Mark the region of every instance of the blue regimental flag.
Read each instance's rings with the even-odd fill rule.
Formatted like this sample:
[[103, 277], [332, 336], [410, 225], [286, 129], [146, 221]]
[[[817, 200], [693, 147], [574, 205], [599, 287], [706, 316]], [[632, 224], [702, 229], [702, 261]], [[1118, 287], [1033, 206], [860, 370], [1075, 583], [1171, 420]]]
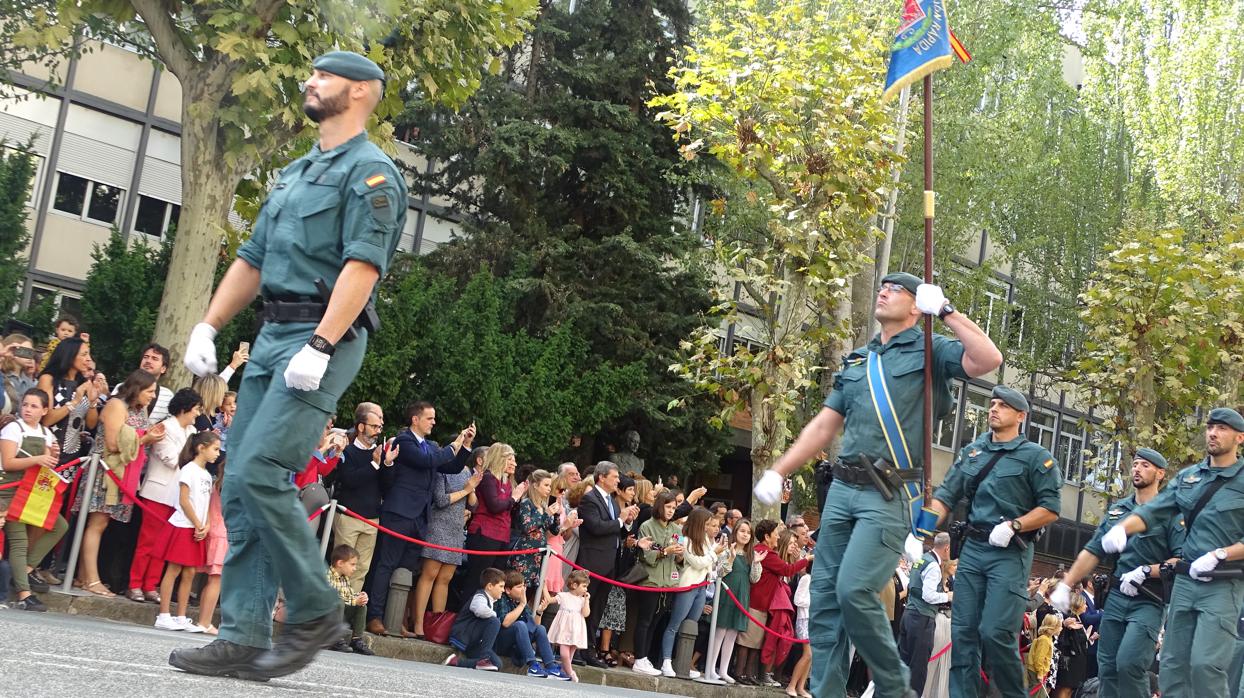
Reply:
[[889, 100], [906, 87], [933, 72], [950, 66], [955, 57], [948, 20], [942, 0], [905, 0], [902, 20], [891, 47], [891, 55], [883, 100]]

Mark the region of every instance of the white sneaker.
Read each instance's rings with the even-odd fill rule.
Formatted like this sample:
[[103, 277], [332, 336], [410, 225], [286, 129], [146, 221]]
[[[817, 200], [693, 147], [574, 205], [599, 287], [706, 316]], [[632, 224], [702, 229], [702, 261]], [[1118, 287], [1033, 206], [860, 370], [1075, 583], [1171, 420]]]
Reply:
[[650, 676], [659, 676], [662, 672], [654, 668], [647, 657], [637, 659], [632, 667], [632, 671]]
[[190, 621], [188, 626], [184, 628], [184, 631], [188, 633], [202, 633], [206, 632], [206, 628], [192, 621]]
[[697, 679], [701, 677], [701, 673], [693, 669], [691, 669], [688, 674], [689, 678], [693, 679]]
[[667, 658], [663, 660], [661, 671], [662, 675], [668, 678], [673, 678], [677, 676], [672, 666], [672, 659]]
[[178, 623], [182, 626], [182, 630], [189, 630], [190, 627], [194, 625], [194, 622], [186, 616], [178, 616], [173, 618], [174, 621]]
[[156, 629], [172, 631], [180, 631], [185, 629], [183, 624], [169, 614], [162, 613], [157, 616], [154, 626]]

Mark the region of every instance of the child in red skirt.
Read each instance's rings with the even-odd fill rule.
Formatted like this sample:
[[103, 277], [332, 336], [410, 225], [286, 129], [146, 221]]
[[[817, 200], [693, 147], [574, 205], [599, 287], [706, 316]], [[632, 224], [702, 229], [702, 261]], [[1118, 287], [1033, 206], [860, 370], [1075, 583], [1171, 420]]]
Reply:
[[[192, 583], [199, 567], [205, 565], [209, 527], [207, 519], [212, 488], [212, 479], [205, 466], [216, 459], [220, 451], [220, 437], [211, 430], [194, 434], [188, 439], [181, 455], [182, 465], [179, 476], [179, 496], [176, 508], [163, 532], [159, 548], [163, 551], [163, 559], [168, 563], [160, 588], [160, 613], [155, 623], [157, 629], [202, 632], [207, 630], [186, 617]], [[178, 590], [178, 617], [170, 616], [171, 597], [179, 576], [182, 582]]]

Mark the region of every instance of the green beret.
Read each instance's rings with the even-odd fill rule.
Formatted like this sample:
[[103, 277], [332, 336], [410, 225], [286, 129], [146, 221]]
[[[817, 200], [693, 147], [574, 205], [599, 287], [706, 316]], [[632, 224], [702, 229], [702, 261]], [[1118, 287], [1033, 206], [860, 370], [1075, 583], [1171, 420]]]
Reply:
[[381, 68], [374, 62], [358, 53], [346, 51], [332, 51], [322, 55], [314, 60], [312, 64], [313, 68], [352, 80], [362, 81], [369, 80], [385, 80], [385, 75]]
[[996, 385], [992, 391], [991, 396], [1002, 401], [1009, 406], [1018, 411], [1025, 412], [1029, 412], [1029, 404], [1024, 395], [1013, 389], [1003, 385]]
[[1153, 449], [1149, 448], [1139, 448], [1136, 452], [1136, 457], [1147, 461], [1157, 467], [1162, 469], [1166, 469], [1168, 465], [1167, 461], [1160, 453]]
[[918, 286], [925, 282], [910, 273], [902, 272], [895, 272], [886, 275], [881, 281], [882, 284], [889, 283], [896, 283], [914, 295], [916, 293]]
[[1244, 418], [1234, 409], [1223, 407], [1219, 407], [1211, 410], [1207, 420], [1207, 425], [1216, 423], [1224, 425], [1238, 432], [1244, 433]]

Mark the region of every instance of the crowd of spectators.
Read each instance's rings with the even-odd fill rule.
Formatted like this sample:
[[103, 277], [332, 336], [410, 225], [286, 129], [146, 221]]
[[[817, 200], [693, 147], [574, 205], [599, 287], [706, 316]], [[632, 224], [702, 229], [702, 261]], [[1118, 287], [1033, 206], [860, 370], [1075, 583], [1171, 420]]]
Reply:
[[[309, 513], [332, 498], [344, 507], [342, 513], [309, 522], [330, 539], [327, 579], [338, 590], [350, 631], [333, 649], [370, 655], [367, 632], [439, 641], [454, 646], [456, 666], [495, 670], [506, 657], [533, 676], [576, 681], [575, 664], [620, 668], [654, 676], [674, 676], [678, 658], [693, 666], [689, 675], [748, 685], [786, 686], [789, 696], [805, 695], [810, 653], [791, 639], [807, 637], [808, 580], [813, 544], [805, 519], [751, 521], [719, 501], [705, 507], [705, 488], [683, 491], [603, 461], [583, 471], [571, 461], [547, 468], [519, 464], [514, 449], [504, 443], [475, 446], [475, 425], [464, 427], [447, 446], [430, 439], [437, 418], [433, 404], [410, 404], [387, 439], [384, 410], [373, 402], [357, 405], [350, 425], [328, 424], [304, 471], [290, 477]], [[228, 546], [219, 497], [227, 469], [228, 435], [237, 406], [227, 382], [249, 357], [244, 343], [225, 370], [178, 389], [159, 384], [169, 370], [170, 352], [154, 342], [134, 357], [136, 368], [115, 384], [95, 368], [89, 338], [72, 318], [63, 318], [46, 343], [16, 332], [0, 341], [0, 371], [4, 373], [0, 434], [0, 505], [2, 516], [33, 473], [56, 470], [65, 483], [57, 510], [43, 525], [5, 519], [0, 605], [31, 611], [47, 610], [37, 595], [60, 583], [68, 565], [70, 523], [86, 517], [73, 586], [81, 593], [158, 606], [157, 629], [214, 634], [221, 570]], [[391, 582], [400, 568], [411, 570], [413, 582], [399, 628], [384, 626]], [[694, 646], [678, 642], [686, 620], [699, 629]], [[90, 487], [83, 476], [93, 455], [102, 467]], [[539, 550], [500, 556], [465, 555], [455, 549], [497, 552]], [[708, 629], [714, 606], [719, 604], [718, 632], [710, 640]], [[718, 578], [738, 601], [714, 597]], [[434, 544], [427, 546], [385, 534], [381, 529]]]

